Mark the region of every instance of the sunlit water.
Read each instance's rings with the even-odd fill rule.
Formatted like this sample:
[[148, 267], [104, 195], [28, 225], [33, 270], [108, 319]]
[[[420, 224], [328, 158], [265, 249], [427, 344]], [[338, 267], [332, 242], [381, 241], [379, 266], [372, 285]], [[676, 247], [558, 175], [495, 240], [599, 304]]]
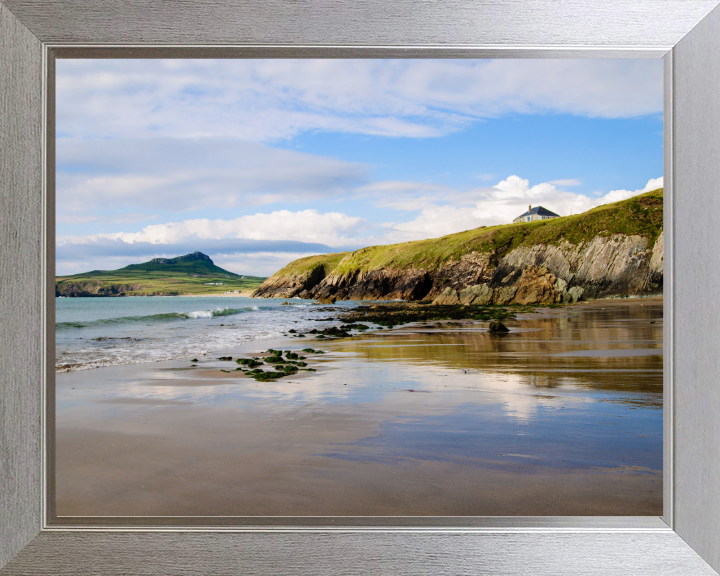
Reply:
[[[207, 356], [194, 369], [187, 356], [177, 361], [57, 375], [57, 423], [62, 428], [149, 434], [148, 438], [178, 438], [177, 455], [134, 457], [132, 475], [117, 468], [117, 494], [135, 491], [150, 493], [154, 507], [133, 509], [135, 513], [180, 514], [225, 512], [233, 514], [365, 514], [642, 514], [662, 514], [663, 353], [662, 302], [597, 302], [536, 314], [522, 314], [508, 323], [510, 334], [489, 335], [486, 322], [466, 322], [459, 325], [413, 325], [335, 341], [285, 340], [285, 348], [320, 347], [327, 353], [307, 359], [318, 371], [270, 382], [257, 382], [245, 376], [219, 371], [236, 365]], [[90, 512], [113, 513], [128, 506], [99, 492], [96, 500], [86, 495], [97, 480], [74, 467], [79, 453], [68, 456], [58, 455], [60, 497], [76, 489]], [[252, 327], [250, 311], [235, 315], [239, 335], [282, 333], [288, 321], [320, 326], [312, 318], [331, 316], [329, 311], [279, 310], [257, 311], [255, 318], [274, 318], [276, 328]], [[160, 471], [191, 459], [213, 483], [193, 485], [193, 499], [169, 501], [174, 485], [168, 482], [148, 487]], [[203, 335], [213, 334], [228, 317], [171, 321], [173, 327], [206, 326]], [[493, 481], [487, 474], [507, 474], [508, 492], [483, 492], [483, 483]], [[244, 477], [243, 454], [259, 451], [268, 456]], [[271, 478], [279, 494], [302, 492], [305, 496], [276, 502], [264, 488]], [[557, 491], [533, 493], [535, 478], [555, 478]], [[564, 502], [562, 512], [556, 512], [556, 494], [587, 494]], [[578, 477], [600, 478], [588, 493], [583, 493]], [[257, 354], [269, 344], [246, 345], [236, 355]], [[375, 498], [376, 490], [393, 495], [393, 506]], [[111, 465], [114, 447], [109, 446], [101, 467]], [[520, 494], [535, 494], [529, 502], [513, 500]], [[198, 440], [200, 430], [207, 432], [207, 441]], [[219, 501], [218, 485], [228, 497]], [[228, 452], [240, 454], [235, 465]], [[234, 471], [227, 481], [221, 480], [230, 468]], [[438, 495], [428, 501], [425, 489]], [[582, 499], [592, 494], [592, 504]]]
[[[317, 307], [298, 299], [257, 299], [242, 297], [142, 297], [104, 298], [56, 298], [56, 369], [61, 370], [75, 370], [94, 367], [147, 362], [205, 354], [231, 347], [239, 343], [278, 337], [292, 329], [319, 328], [331, 324], [314, 321], [322, 316]], [[353, 306], [353, 303], [344, 303], [340, 306]], [[288, 300], [294, 305], [281, 305]]]

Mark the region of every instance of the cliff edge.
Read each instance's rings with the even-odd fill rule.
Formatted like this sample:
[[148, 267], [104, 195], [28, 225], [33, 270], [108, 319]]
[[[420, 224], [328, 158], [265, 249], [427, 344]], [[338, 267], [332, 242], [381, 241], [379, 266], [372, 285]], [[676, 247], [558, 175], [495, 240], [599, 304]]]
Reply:
[[269, 278], [252, 293], [253, 297], [297, 297], [324, 301], [343, 300], [430, 300], [438, 304], [543, 304], [609, 297], [662, 295], [663, 282], [663, 190], [659, 189], [622, 201], [601, 206], [579, 215], [539, 221], [475, 229], [435, 239], [364, 248], [356, 251], [307, 257], [293, 262]]

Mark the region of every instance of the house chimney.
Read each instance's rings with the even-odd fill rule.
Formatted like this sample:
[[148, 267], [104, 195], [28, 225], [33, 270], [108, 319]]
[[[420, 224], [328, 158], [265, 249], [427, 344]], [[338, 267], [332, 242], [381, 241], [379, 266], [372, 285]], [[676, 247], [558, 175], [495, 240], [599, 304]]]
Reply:
[[532, 207], [530, 204], [528, 207], [528, 211], [531, 211]]

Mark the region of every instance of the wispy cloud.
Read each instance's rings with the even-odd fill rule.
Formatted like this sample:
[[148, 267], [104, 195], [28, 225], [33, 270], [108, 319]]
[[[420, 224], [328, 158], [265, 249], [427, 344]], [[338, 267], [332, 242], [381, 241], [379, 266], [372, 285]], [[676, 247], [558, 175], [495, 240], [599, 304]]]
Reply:
[[578, 186], [583, 183], [578, 179], [561, 179], [559, 180], [553, 180], [548, 183], [558, 186]]
[[86, 213], [116, 209], [124, 211], [138, 208], [183, 211], [209, 207], [222, 208], [283, 202], [288, 203], [322, 199], [345, 191], [367, 181], [369, 169], [362, 164], [293, 151], [271, 148], [259, 143], [213, 138], [186, 139], [166, 138], [87, 141], [60, 139], [57, 144], [58, 165], [57, 184], [58, 215], [65, 219]]
[[622, 118], [662, 112], [662, 62], [653, 60], [557, 60], [66, 60], [57, 62], [58, 124], [59, 134], [82, 138], [111, 137], [224, 137], [266, 142], [289, 138], [305, 131], [329, 131], [387, 136], [432, 137], [454, 132], [477, 120], [506, 114], [563, 113], [602, 118]]
[[147, 226], [139, 232], [102, 233], [84, 236], [58, 236], [58, 243], [85, 244], [102, 241], [121, 241], [128, 244], [143, 243], [155, 245], [162, 244], [175, 244], [192, 239], [196, 241], [215, 240], [276, 240], [320, 243], [330, 246], [338, 246], [357, 242], [359, 237], [373, 229], [373, 225], [363, 219], [336, 212], [322, 213], [311, 209], [297, 212], [282, 210], [269, 213], [259, 213], [229, 220], [219, 219], [195, 219]]

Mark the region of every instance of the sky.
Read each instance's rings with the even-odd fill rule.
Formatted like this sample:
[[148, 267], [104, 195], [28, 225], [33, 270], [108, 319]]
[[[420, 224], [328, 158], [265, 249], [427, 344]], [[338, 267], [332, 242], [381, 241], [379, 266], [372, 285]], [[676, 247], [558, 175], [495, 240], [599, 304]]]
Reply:
[[207, 253], [217, 265], [240, 274], [269, 276], [291, 261], [304, 256], [435, 237], [483, 226], [509, 223], [532, 206], [540, 205], [564, 217], [663, 186], [662, 61], [633, 59], [547, 60], [58, 60], [56, 66], [56, 243], [57, 275], [114, 269], [158, 257], [172, 257], [196, 251]]

